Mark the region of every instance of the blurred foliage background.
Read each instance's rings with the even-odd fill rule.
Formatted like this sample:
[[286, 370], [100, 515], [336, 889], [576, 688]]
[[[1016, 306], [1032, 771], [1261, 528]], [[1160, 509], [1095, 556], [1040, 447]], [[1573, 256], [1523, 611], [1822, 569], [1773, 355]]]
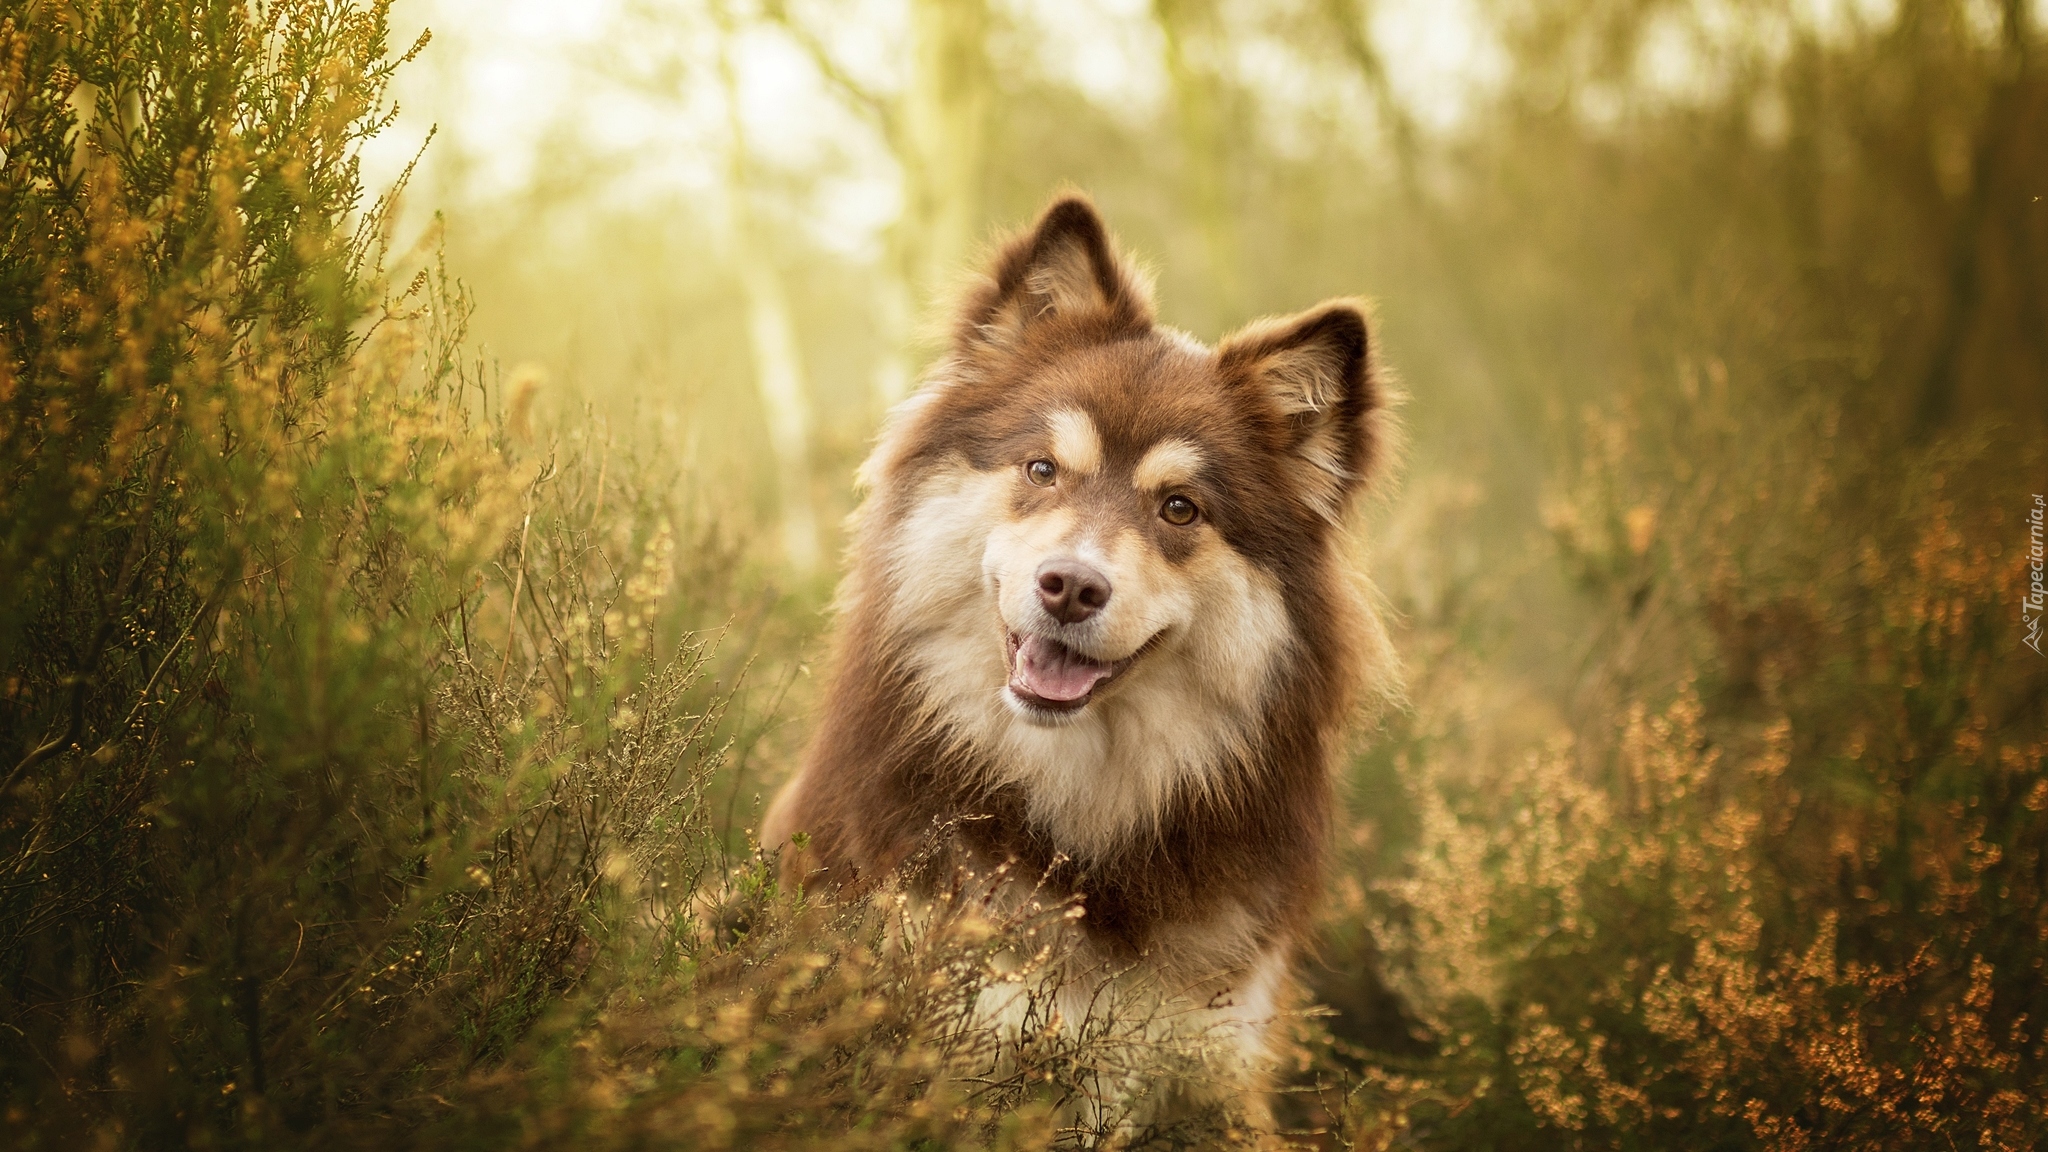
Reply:
[[[998, 949], [1037, 925], [964, 923], [907, 952], [883, 949], [880, 912], [812, 906], [776, 890], [746, 841], [753, 815], [802, 745], [853, 463], [935, 348], [924, 320], [987, 240], [1069, 184], [1088, 190], [1157, 279], [1164, 318], [1203, 337], [1338, 293], [1376, 299], [1382, 353], [1405, 391], [1406, 458], [1359, 533], [1407, 664], [1409, 706], [1360, 740], [1346, 770], [1350, 832], [1307, 985], [1281, 1118], [1302, 1145], [1381, 1148], [2035, 1148], [2048, 1130], [2048, 664], [2039, 653], [2030, 517], [2048, 490], [2048, 106], [2043, 14], [2024, 0], [1469, 0], [722, 1], [13, 3], [0, 6], [0, 1086], [7, 1141], [33, 1147], [372, 1146], [1038, 1147], [1089, 1140], [1063, 1105], [1176, 1054], [1048, 1029], [1003, 1063], [960, 1021]], [[1222, 1128], [1153, 1134], [1159, 1144], [1250, 1140]]]

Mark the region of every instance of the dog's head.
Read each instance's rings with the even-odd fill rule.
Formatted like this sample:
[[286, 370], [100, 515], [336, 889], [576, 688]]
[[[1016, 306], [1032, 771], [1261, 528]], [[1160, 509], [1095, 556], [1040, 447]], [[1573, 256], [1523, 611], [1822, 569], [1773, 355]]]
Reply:
[[876, 563], [860, 581], [933, 699], [1028, 753], [1032, 730], [1092, 729], [1098, 746], [1134, 738], [1130, 725], [1112, 739], [1104, 713], [1123, 713], [1172, 759], [1198, 753], [1187, 741], [1243, 738], [1242, 720], [1260, 709], [1289, 651], [1341, 609], [1329, 573], [1332, 534], [1375, 461], [1379, 407], [1366, 316], [1355, 302], [1337, 301], [1240, 331], [1214, 349], [1155, 323], [1147, 289], [1118, 257], [1099, 217], [1085, 199], [1063, 198], [1002, 250], [960, 310], [951, 351], [927, 385], [898, 411], [862, 475], [872, 492], [861, 547]]

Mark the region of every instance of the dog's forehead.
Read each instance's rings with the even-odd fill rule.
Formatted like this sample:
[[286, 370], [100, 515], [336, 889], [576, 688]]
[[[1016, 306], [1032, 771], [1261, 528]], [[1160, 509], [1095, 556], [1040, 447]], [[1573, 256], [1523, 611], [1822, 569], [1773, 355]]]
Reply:
[[1190, 338], [1163, 333], [1147, 339], [1122, 341], [1080, 351], [1049, 367], [1042, 379], [1048, 389], [1038, 417], [1056, 444], [1070, 445], [1082, 457], [1093, 455], [1123, 473], [1166, 454], [1186, 458], [1229, 423], [1230, 398], [1217, 372], [1213, 354]]

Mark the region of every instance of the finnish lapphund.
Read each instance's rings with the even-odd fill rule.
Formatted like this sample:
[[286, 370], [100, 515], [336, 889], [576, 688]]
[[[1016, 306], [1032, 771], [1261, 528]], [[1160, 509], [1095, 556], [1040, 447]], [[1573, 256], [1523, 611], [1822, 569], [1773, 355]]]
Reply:
[[[785, 875], [816, 885], [863, 886], [896, 869], [943, 827], [959, 867], [1076, 901], [1068, 970], [1142, 977], [1179, 1026], [1226, 1035], [1230, 1059], [1256, 1083], [1322, 883], [1334, 805], [1332, 765], [1363, 702], [1391, 692], [1392, 660], [1366, 584], [1348, 557], [1346, 515], [1387, 452], [1387, 411], [1365, 309], [1346, 298], [1250, 325], [1212, 347], [1156, 322], [1148, 287], [1122, 258], [1090, 202], [1068, 195], [1005, 244], [957, 306], [949, 352], [890, 418], [859, 476], [867, 495], [854, 521], [849, 570], [840, 588], [834, 665], [814, 742], [762, 822], [762, 844], [783, 850]], [[1078, 1011], [1102, 990], [1080, 977], [1069, 990]]]

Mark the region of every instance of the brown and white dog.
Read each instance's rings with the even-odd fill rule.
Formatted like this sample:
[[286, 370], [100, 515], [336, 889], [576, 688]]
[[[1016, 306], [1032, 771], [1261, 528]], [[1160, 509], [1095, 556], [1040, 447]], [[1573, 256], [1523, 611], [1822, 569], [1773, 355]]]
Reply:
[[773, 849], [802, 833], [784, 863], [807, 881], [866, 882], [890, 871], [953, 820], [958, 858], [1050, 884], [1084, 904], [1073, 947], [1103, 967], [1151, 971], [1233, 1031], [1236, 1049], [1255, 1066], [1319, 890], [1333, 804], [1331, 764], [1359, 700], [1389, 690], [1387, 646], [1362, 582], [1345, 562], [1342, 521], [1385, 448], [1384, 410], [1364, 311], [1347, 299], [1248, 327], [1212, 349], [1155, 321], [1147, 289], [1120, 259], [1091, 204], [1068, 196], [1005, 246], [959, 307], [950, 354], [892, 417], [860, 475], [868, 494], [856, 520], [832, 679], [814, 744], [765, 817], [762, 843]]

